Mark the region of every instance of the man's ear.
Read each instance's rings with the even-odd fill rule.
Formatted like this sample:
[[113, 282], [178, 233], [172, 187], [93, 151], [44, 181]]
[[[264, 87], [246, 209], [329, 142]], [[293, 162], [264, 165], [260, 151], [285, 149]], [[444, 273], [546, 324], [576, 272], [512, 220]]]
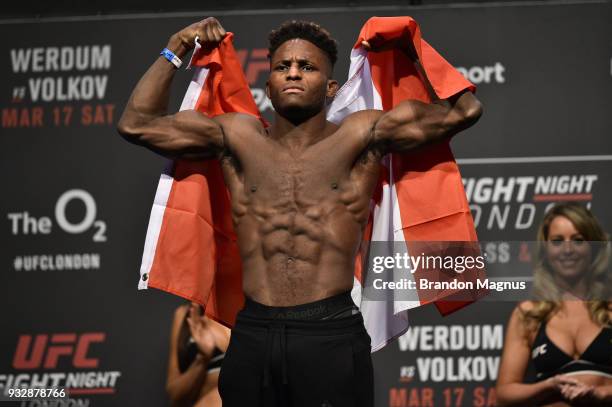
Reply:
[[335, 80], [331, 79], [327, 81], [327, 88], [326, 97], [330, 98], [334, 98], [339, 88], [339, 83]]
[[265, 91], [267, 98], [270, 99], [270, 93], [269, 84], [269, 80], [266, 81]]

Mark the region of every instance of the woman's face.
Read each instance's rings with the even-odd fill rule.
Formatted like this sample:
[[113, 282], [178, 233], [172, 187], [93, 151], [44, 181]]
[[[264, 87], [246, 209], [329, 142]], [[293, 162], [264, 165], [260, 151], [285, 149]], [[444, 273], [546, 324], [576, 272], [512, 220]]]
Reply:
[[591, 249], [590, 245], [569, 219], [563, 216], [556, 216], [552, 221], [549, 227], [549, 232], [546, 246], [547, 258], [549, 264], [556, 275], [566, 280], [574, 281], [580, 278], [589, 269], [591, 262]]

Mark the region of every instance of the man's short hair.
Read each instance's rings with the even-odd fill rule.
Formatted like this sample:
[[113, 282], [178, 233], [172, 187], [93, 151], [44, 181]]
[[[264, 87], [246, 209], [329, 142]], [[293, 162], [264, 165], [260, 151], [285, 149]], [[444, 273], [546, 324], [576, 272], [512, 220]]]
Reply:
[[329, 59], [333, 68], [337, 58], [337, 41], [332, 38], [329, 32], [314, 22], [293, 20], [284, 22], [279, 28], [270, 32], [269, 37], [269, 58], [271, 58], [275, 51], [284, 43], [289, 40], [298, 38], [299, 39], [307, 40], [325, 52]]

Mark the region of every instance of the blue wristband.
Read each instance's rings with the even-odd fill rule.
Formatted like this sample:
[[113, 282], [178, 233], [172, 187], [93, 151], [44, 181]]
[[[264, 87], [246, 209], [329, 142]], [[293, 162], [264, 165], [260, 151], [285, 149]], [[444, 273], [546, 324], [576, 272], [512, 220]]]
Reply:
[[181, 59], [176, 56], [173, 52], [166, 48], [164, 48], [160, 53], [163, 57], [173, 64], [176, 68], [180, 68], [182, 64], [182, 63]]

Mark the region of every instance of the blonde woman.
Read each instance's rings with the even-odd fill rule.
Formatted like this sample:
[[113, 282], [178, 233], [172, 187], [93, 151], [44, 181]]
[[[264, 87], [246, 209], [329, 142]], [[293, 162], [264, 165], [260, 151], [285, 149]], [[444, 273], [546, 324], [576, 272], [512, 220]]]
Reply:
[[[497, 397], [499, 406], [540, 405], [565, 406], [569, 405], [612, 406], [612, 311], [609, 292], [611, 284], [608, 268], [610, 254], [609, 239], [589, 210], [578, 204], [558, 204], [547, 213], [538, 231], [539, 256], [536, 266], [534, 285], [535, 300], [523, 302], [512, 313], [507, 329], [497, 386]], [[527, 384], [523, 380], [530, 359], [536, 371], [536, 382]]]
[[221, 407], [221, 400], [218, 390], [218, 379], [221, 364], [229, 342], [230, 330], [201, 313], [201, 307], [194, 303], [179, 306], [175, 312], [171, 334], [169, 358], [166, 389], [173, 407]]

